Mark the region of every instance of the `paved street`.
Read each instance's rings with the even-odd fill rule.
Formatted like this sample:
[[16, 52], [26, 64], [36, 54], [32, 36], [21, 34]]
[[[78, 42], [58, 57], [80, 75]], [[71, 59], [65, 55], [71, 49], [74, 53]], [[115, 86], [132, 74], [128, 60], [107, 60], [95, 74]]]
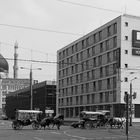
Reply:
[[[78, 129], [72, 128], [69, 126], [63, 126], [62, 125], [61, 130], [52, 129], [40, 130], [33, 130], [31, 126], [24, 127], [22, 130], [13, 130], [11, 127], [11, 122], [9, 121], [4, 121], [0, 120], [0, 140], [126, 140], [125, 131], [125, 129], [120, 129], [122, 130], [116, 129], [104, 129], [106, 128], [88, 130], [82, 129]], [[140, 126], [138, 125], [136, 126], [131, 127], [129, 136], [129, 140], [140, 140], [140, 133], [139, 135], [140, 130]]]

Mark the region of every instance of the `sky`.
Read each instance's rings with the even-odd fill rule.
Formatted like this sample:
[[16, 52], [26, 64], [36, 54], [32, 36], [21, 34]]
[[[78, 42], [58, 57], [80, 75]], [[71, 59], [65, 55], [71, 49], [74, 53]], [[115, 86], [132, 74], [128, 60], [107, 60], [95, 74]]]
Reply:
[[[37, 63], [32, 63], [33, 75], [33, 79], [41, 81], [50, 80], [56, 80], [56, 63], [49, 63], [57, 61], [57, 50], [58, 50], [99, 27], [104, 24], [113, 19], [123, 14], [128, 14], [133, 15], [140, 16], [140, 0], [77, 0], [0, 0], [0, 52], [7, 60], [9, 64], [9, 77], [13, 79], [13, 67], [14, 49], [14, 45], [16, 41], [18, 44], [18, 68], [18, 78], [29, 78], [29, 71], [31, 64], [30, 60], [35, 60]], [[25, 69], [20, 69], [20, 67], [25, 67]], [[40, 68], [43, 70], [36, 70]]]

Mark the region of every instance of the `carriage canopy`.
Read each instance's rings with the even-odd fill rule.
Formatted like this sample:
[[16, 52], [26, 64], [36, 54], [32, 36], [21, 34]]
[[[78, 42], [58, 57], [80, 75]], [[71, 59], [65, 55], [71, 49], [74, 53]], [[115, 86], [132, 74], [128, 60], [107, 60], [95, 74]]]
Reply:
[[24, 119], [28, 120], [26, 119], [33, 120], [37, 120], [37, 118], [39, 114], [42, 114], [42, 111], [34, 110], [17, 110], [16, 113], [16, 118], [19, 120], [26, 120]]

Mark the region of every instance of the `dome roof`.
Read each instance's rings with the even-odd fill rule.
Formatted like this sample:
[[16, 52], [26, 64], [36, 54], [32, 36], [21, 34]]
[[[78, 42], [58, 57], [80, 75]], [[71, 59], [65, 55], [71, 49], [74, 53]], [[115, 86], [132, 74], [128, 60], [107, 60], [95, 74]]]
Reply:
[[8, 72], [9, 68], [8, 63], [4, 57], [0, 54], [0, 72]]

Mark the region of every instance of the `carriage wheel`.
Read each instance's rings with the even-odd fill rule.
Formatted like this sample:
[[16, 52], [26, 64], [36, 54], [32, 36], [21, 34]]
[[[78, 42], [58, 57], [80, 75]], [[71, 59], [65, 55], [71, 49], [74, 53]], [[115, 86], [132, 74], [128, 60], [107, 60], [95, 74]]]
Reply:
[[35, 130], [39, 129], [40, 127], [39, 123], [35, 122], [32, 123], [32, 128]]
[[85, 121], [84, 127], [87, 129], [91, 129], [92, 127], [92, 122], [88, 121], [86, 123]]

